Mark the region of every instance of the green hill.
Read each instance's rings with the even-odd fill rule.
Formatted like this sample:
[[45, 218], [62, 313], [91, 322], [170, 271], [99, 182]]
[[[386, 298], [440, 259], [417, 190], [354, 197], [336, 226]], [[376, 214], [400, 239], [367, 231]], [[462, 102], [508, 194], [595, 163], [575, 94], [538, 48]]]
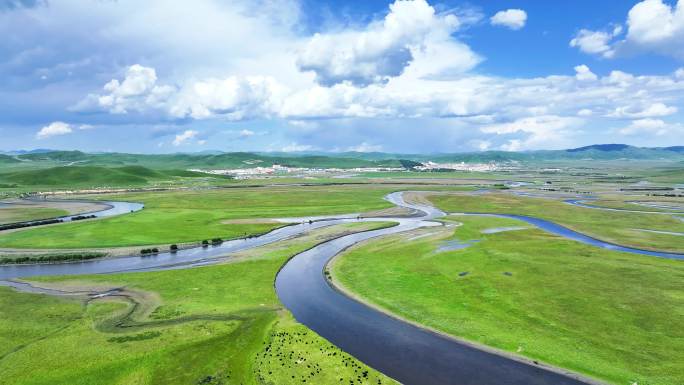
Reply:
[[0, 154], [0, 164], [9, 164], [20, 163], [20, 161], [13, 157], [8, 155]]
[[21, 186], [46, 186], [83, 187], [128, 186], [143, 185], [148, 183], [175, 179], [179, 177], [205, 177], [219, 178], [205, 174], [180, 170], [169, 170], [157, 171], [141, 166], [108, 167], [92, 166], [60, 166], [34, 170], [19, 171], [0, 174], [0, 181]]
[[[588, 160], [639, 160], [680, 161], [684, 160], [684, 147], [680, 146], [661, 148], [638, 147], [621, 144], [600, 144], [565, 150], [545, 150], [518, 152], [492, 151], [457, 153], [413, 154], [342, 152], [344, 153], [256, 153], [244, 152], [218, 153], [214, 152], [163, 154], [91, 153], [76, 151], [52, 151], [17, 155], [18, 159], [5, 155], [0, 156], [0, 173], [6, 164], [8, 172], [13, 165], [22, 169], [30, 168], [34, 169], [61, 166], [120, 167], [127, 168], [133, 166], [152, 169], [147, 171], [140, 169], [121, 169], [122, 173], [131, 174], [136, 177], [146, 177], [145, 172], [158, 173], [162, 170], [211, 169], [231, 169], [259, 167], [269, 167], [275, 164], [293, 167], [316, 168], [336, 168], [347, 169], [361, 167], [401, 167], [400, 159], [420, 162], [431, 161], [443, 163], [450, 162], [532, 162]], [[147, 177], [155, 177], [159, 175], [148, 174]]]
[[220, 168], [248, 168], [260, 166], [268, 167], [275, 164], [293, 167], [322, 168], [340, 168], [375, 167], [381, 166], [390, 167], [400, 167], [399, 161], [389, 156], [385, 159], [364, 159], [360, 157], [340, 157], [328, 155], [292, 154], [262, 154], [243, 152], [224, 153], [170, 154], [138, 154], [110, 153], [90, 154], [77, 151], [52, 151], [54, 152], [34, 153], [19, 155], [20, 160], [28, 161], [38, 167], [42, 163], [45, 167], [58, 165], [103, 166], [109, 167], [137, 165], [155, 169]]

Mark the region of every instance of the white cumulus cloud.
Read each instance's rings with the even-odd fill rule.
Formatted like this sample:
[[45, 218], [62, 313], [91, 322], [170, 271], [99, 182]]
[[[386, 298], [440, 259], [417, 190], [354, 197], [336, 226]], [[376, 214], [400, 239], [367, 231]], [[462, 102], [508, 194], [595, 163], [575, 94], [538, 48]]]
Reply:
[[192, 81], [185, 85], [174, 97], [168, 105], [168, 109], [171, 115], [178, 118], [189, 117], [200, 119], [217, 115], [221, 115], [231, 120], [241, 120], [255, 116], [267, 116], [277, 109], [285, 89], [273, 78], [260, 76], [246, 77], [231, 76], [223, 79], [210, 78], [198, 81]]
[[584, 81], [593, 81], [598, 79], [597, 75], [592, 72], [589, 67], [583, 64], [575, 67], [573, 68], [576, 72], [576, 76], [577, 80]]
[[438, 50], [443, 55], [449, 55], [450, 65], [461, 70], [470, 69], [481, 60], [465, 45], [454, 41], [451, 34], [457, 30], [460, 24], [458, 17], [453, 14], [437, 14], [434, 8], [424, 0], [398, 0], [390, 5], [390, 10], [383, 20], [374, 21], [363, 30], [343, 30], [339, 32], [315, 34], [300, 51], [297, 60], [298, 67], [303, 71], [313, 71], [319, 84], [328, 86], [339, 83], [346, 82], [362, 86], [374, 83], [382, 83], [393, 77], [399, 76], [408, 67], [412, 60], [419, 56], [435, 56]]
[[45, 139], [50, 137], [64, 135], [69, 134], [73, 132], [71, 125], [60, 121], [56, 121], [49, 124], [49, 125], [42, 127], [36, 135], [37, 139]]
[[480, 131], [486, 134], [492, 134], [509, 137], [512, 136], [523, 136], [509, 139], [508, 142], [500, 147], [504, 151], [515, 151], [539, 148], [562, 148], [566, 145], [573, 134], [572, 129], [578, 127], [584, 121], [575, 117], [565, 117], [553, 115], [545, 115], [543, 116], [536, 116], [517, 119], [513, 121], [482, 127]]
[[510, 9], [506, 10], [500, 11], [490, 18], [491, 25], [503, 26], [509, 28], [513, 30], [518, 30], [524, 27], [526, 23], [527, 18], [527, 14], [524, 10], [518, 9]]
[[103, 110], [116, 114], [125, 114], [131, 111], [142, 111], [154, 108], [162, 108], [170, 97], [175, 91], [174, 87], [156, 84], [157, 78], [155, 69], [137, 64], [132, 64], [127, 70], [122, 81], [113, 79], [104, 85], [102, 94], [90, 94], [72, 108], [77, 111]]
[[676, 107], [667, 105], [663, 103], [653, 103], [646, 106], [641, 105], [635, 106], [626, 106], [618, 107], [608, 116], [620, 118], [643, 118], [662, 117], [675, 114], [678, 110]]
[[651, 119], [647, 118], [632, 121], [629, 125], [619, 130], [619, 133], [623, 135], [634, 135], [647, 134], [661, 136], [667, 134], [670, 129], [674, 128], [662, 120], [658, 119]]
[[199, 132], [194, 130], [187, 130], [182, 133], [175, 136], [175, 138], [172, 143], [175, 146], [180, 146], [193, 139], [197, 136]]
[[622, 32], [622, 26], [616, 26], [610, 32], [604, 31], [594, 31], [585, 29], [581, 29], [577, 34], [570, 42], [570, 46], [580, 49], [583, 53], [594, 54], [608, 58], [613, 57], [615, 53], [612, 44], [613, 39]]
[[578, 48], [585, 53], [594, 54], [609, 58], [618, 55], [622, 52], [653, 52], [668, 56], [672, 56], [680, 60], [684, 60], [684, 0], [677, 0], [675, 4], [671, 5], [661, 0], [643, 0], [632, 7], [628, 13], [626, 20], [626, 35], [622, 40], [617, 37], [622, 33], [622, 28], [615, 28], [612, 32], [598, 31], [583, 29], [571, 40], [570, 45]]

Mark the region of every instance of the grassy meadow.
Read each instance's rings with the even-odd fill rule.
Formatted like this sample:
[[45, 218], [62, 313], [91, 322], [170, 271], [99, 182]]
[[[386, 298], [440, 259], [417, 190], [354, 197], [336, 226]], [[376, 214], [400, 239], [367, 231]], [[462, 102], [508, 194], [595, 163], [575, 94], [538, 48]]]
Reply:
[[4, 207], [0, 206], [0, 225], [9, 223], [36, 220], [56, 217], [68, 215], [68, 211], [54, 208], [38, 207]]
[[[677, 261], [613, 252], [562, 239], [533, 228], [489, 234], [481, 233], [486, 229], [527, 225], [511, 219], [455, 216], [450, 218], [463, 223], [462, 227], [425, 230], [434, 234], [420, 238], [413, 234], [393, 236], [369, 242], [353, 248], [336, 259], [331, 269], [334, 281], [356, 295], [406, 319], [452, 335], [578, 372], [616, 384], [675, 385], [684, 382], [684, 361], [678, 353], [684, 351], [684, 331], [677, 327], [684, 316], [684, 263]], [[480, 240], [465, 249], [439, 252], [439, 248], [446, 240]]]
[[92, 287], [125, 287], [126, 296], [103, 298], [85, 303], [79, 300], [16, 292], [0, 286], [0, 384], [24, 385], [63, 384], [225, 384], [331, 384], [335, 383], [374, 384], [393, 384], [391, 380], [354, 359], [294, 320], [278, 301], [273, 284], [277, 272], [289, 257], [327, 239], [347, 233], [384, 227], [392, 223], [353, 223], [318, 230], [295, 239], [253, 250], [230, 263], [184, 270], [73, 277], [40, 277], [39, 283], [69, 289]]
[[[215, 238], [227, 239], [266, 232], [283, 225], [282, 223], [264, 223], [263, 219], [363, 212], [393, 207], [381, 198], [394, 189], [390, 187], [358, 186], [339, 186], [303, 187], [289, 186], [284, 187], [224, 189], [134, 193], [110, 195], [100, 195], [88, 197], [103, 200], [119, 200], [145, 203], [145, 209], [138, 212], [106, 219], [23, 230], [0, 235], [0, 247], [13, 248], [79, 248], [151, 245], [191, 242]], [[229, 221], [237, 219], [248, 219], [237, 223]]]
[[434, 205], [447, 212], [471, 212], [527, 215], [549, 220], [594, 237], [612, 243], [644, 249], [684, 253], [684, 239], [680, 236], [645, 232], [638, 229], [644, 229], [675, 232], [684, 232], [684, 222], [667, 215], [648, 214], [612, 211], [608, 212], [595, 209], [572, 206], [557, 200], [515, 196], [511, 194], [491, 193], [474, 196], [470, 195], [429, 195], [428, 198]]

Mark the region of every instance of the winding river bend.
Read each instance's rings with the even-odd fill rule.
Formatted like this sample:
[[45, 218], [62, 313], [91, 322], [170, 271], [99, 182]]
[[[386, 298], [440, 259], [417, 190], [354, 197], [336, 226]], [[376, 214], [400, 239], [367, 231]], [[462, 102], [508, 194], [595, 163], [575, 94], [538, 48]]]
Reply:
[[[537, 384], [558, 385], [591, 383], [591, 380], [581, 379], [565, 373], [477, 347], [461, 341], [429, 331], [390, 316], [350, 298], [331, 286], [323, 274], [323, 269], [330, 259], [347, 248], [368, 239], [439, 224], [433, 220], [447, 214], [431, 206], [405, 203], [402, 192], [388, 194], [386, 199], [396, 205], [414, 210], [419, 214], [409, 218], [387, 218], [359, 219], [363, 221], [395, 221], [400, 223], [394, 227], [348, 235], [321, 244], [292, 258], [276, 276], [275, 287], [280, 300], [293, 314], [297, 320], [360, 360], [403, 383], [414, 384], [532, 385]], [[136, 256], [61, 264], [0, 266], [0, 279], [7, 279], [45, 275], [64, 275], [110, 273], [126, 271], [146, 271], [183, 268], [216, 263], [229, 253], [273, 243], [316, 228], [358, 221], [355, 217], [339, 217], [317, 217], [310, 224], [306, 218], [300, 218], [296, 222], [306, 221], [277, 229], [259, 237], [226, 242], [220, 246], [185, 250], [148, 257]], [[522, 220], [550, 232], [573, 240], [608, 249], [657, 257], [684, 259], [684, 255], [648, 251], [610, 244], [573, 231], [552, 222], [530, 217], [492, 214], [467, 214], [472, 215], [497, 215]], [[22, 290], [22, 286], [5, 281], [6, 285]]]
[[[97, 203], [105, 206], [106, 208], [101, 210], [86, 212], [82, 213], [57, 217], [11, 223], [7, 223], [3, 225], [12, 225], [21, 224], [27, 227], [39, 225], [48, 220], [58, 220], [62, 222], [70, 222], [76, 220], [85, 216], [95, 218], [103, 218], [125, 214], [138, 211], [143, 209], [144, 205], [140, 203], [130, 202], [105, 201], [99, 202], [69, 200], [52, 200], [52, 202], [56, 202], [65, 203], [63, 202], [80, 203]], [[18, 206], [15, 204], [4, 202], [0, 202], [0, 206], [9, 207]], [[51, 202], [50, 200], [34, 200], [40, 202]]]

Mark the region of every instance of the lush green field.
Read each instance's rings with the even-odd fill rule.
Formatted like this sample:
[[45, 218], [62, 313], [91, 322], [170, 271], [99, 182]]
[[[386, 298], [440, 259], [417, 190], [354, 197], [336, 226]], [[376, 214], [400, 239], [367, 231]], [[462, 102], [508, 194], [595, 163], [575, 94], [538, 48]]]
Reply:
[[377, 178], [400, 179], [404, 178], [413, 179], [415, 178], [422, 179], [500, 179], [504, 180], [510, 176], [503, 175], [498, 173], [478, 172], [457, 171], [441, 172], [427, 172], [405, 171], [400, 172], [365, 172], [358, 175], [360, 177], [377, 179]]
[[78, 300], [19, 293], [0, 287], [0, 384], [70, 384], [161, 384], [165, 385], [182, 384], [330, 384], [388, 384], [394, 382], [360, 363], [295, 321], [278, 301], [273, 284], [277, 271], [289, 257], [326, 239], [351, 232], [384, 227], [390, 223], [353, 223], [315, 231], [309, 235], [251, 251], [233, 263], [185, 270], [77, 277], [40, 278], [41, 284], [55, 284], [64, 289], [90, 287], [126, 287], [126, 297], [112, 297], [90, 301], [86, 306]]
[[[504, 226], [525, 226], [520, 222], [503, 218], [452, 217], [464, 223], [463, 227], [432, 230], [433, 236], [406, 240], [416, 235], [400, 235], [380, 239], [352, 249], [337, 260], [332, 268], [333, 280], [357, 295], [397, 315], [443, 332], [579, 372], [617, 384], [675, 385], [684, 383], [684, 329], [678, 327], [684, 316], [684, 262], [613, 252], [556, 237], [534, 228], [483, 235], [480, 230]], [[455, 237], [461, 241], [477, 239], [481, 240], [462, 250], [437, 252], [444, 241]]]
[[11, 169], [30, 169], [69, 165], [117, 167], [126, 166], [142, 166], [155, 169], [185, 169], [190, 168], [219, 169], [249, 168], [258, 166], [269, 167], [275, 164], [293, 167], [334, 168], [376, 167], [400, 167], [400, 162], [392, 157], [370, 160], [353, 157], [343, 157], [320, 155], [307, 155], [287, 153], [279, 153], [262, 154], [242, 152], [209, 154], [196, 153], [192, 154], [138, 154], [116, 153], [86, 153], [78, 151], [52, 151], [46, 152], [18, 155], [13, 157], [0, 154], [0, 167]]
[[431, 195], [427, 198], [441, 209], [448, 212], [472, 212], [528, 215], [556, 222], [572, 229], [609, 242], [640, 248], [654, 250], [660, 250], [684, 253], [684, 242], [680, 236], [644, 232], [636, 229], [644, 229], [675, 232], [684, 232], [684, 222], [667, 215], [646, 214], [614, 211], [610, 212], [594, 209], [572, 206], [557, 200], [515, 196], [510, 194], [500, 194], [493, 193], [474, 196], [464, 195]]
[[0, 207], [0, 224], [35, 220], [63, 216], [68, 215], [68, 211], [60, 209], [40, 207]]
[[[630, 202], [629, 197], [625, 197], [622, 199], [606, 198], [585, 202], [591, 205], [602, 207], [629, 210], [656, 212], [682, 212], [684, 215], [684, 209], [674, 209], [651, 207]], [[684, 200], [676, 201], [673, 200], [669, 201], [661, 200], [652, 203], [659, 203], [674, 206], [684, 207]], [[635, 199], [637, 200], [647, 202], [647, 199]], [[630, 200], [635, 200], [634, 198]]]
[[13, 185], [17, 188], [64, 189], [104, 187], [121, 187], [138, 186], [152, 184], [177, 183], [185, 179], [210, 179], [217, 183], [228, 178], [183, 170], [174, 170], [162, 169], [154, 170], [146, 167], [134, 165], [119, 167], [84, 166], [74, 165], [45, 168], [29, 169], [0, 173], [0, 183]]
[[[292, 187], [249, 188], [121, 194], [110, 196], [96, 196], [92, 198], [141, 202], [145, 203], [145, 210], [107, 219], [31, 229], [0, 235], [0, 247], [31, 248], [79, 248], [166, 244], [198, 241], [218, 237], [226, 239], [264, 232], [283, 225], [278, 223], [259, 223], [257, 219], [364, 212], [391, 207], [390, 203], [381, 198], [392, 191], [392, 187], [354, 186]], [[221, 223], [235, 219], [256, 219], [251, 223]]]

